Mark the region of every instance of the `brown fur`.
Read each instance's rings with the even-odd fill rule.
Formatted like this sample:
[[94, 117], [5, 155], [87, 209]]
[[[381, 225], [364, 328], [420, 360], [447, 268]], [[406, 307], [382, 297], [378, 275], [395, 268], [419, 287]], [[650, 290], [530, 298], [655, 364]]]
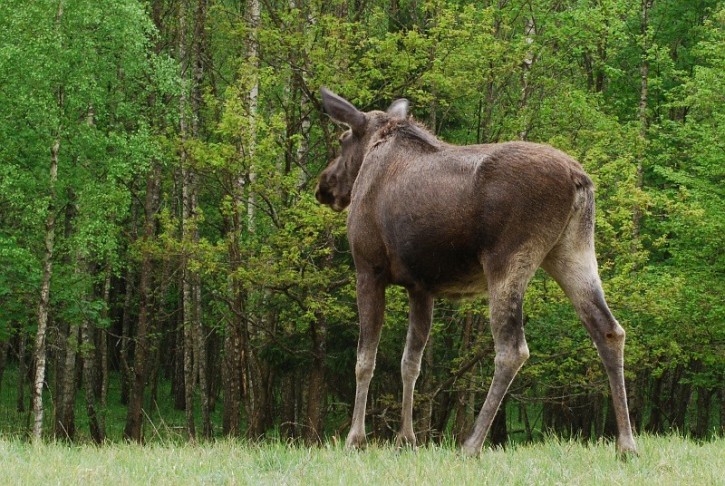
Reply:
[[472, 434], [462, 447], [469, 455], [478, 453], [498, 407], [513, 378], [529, 354], [523, 331], [522, 304], [526, 285], [537, 268], [542, 265], [563, 287], [593, 338], [609, 374], [619, 428], [618, 447], [619, 453], [635, 452], [624, 392], [622, 362], [624, 331], [608, 310], [598, 277], [593, 242], [594, 214], [593, 184], [578, 162], [550, 146], [521, 142], [467, 146], [445, 144], [407, 116], [407, 102], [398, 100], [387, 112], [361, 112], [345, 100], [323, 88], [323, 103], [330, 116], [352, 127], [342, 138], [342, 152], [321, 174], [316, 194], [319, 201], [339, 211], [348, 207], [348, 235], [357, 272], [360, 333], [356, 371], [357, 393], [348, 446], [358, 446], [364, 442], [365, 405], [383, 320], [385, 287], [393, 283], [408, 289], [411, 308], [408, 336], [401, 366], [404, 384], [402, 425], [398, 440], [403, 443], [416, 443], [412, 427], [412, 396], [430, 326], [434, 297], [464, 297], [488, 292], [496, 354], [494, 379]]

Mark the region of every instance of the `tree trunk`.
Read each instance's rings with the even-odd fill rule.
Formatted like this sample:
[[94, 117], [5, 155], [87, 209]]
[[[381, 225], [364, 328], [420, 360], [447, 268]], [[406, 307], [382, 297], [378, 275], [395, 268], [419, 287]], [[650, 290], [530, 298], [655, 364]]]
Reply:
[[184, 396], [187, 431], [189, 438], [194, 439], [196, 434], [195, 430], [194, 415], [194, 389], [195, 383], [193, 369], [193, 330], [191, 320], [191, 287], [185, 279], [183, 283], [183, 299], [184, 303], [183, 308], [184, 323], [183, 328], [183, 343]]
[[149, 319], [147, 334], [149, 336], [148, 343], [148, 348], [150, 351], [147, 357], [146, 375], [146, 382], [150, 387], [148, 403], [154, 410], [158, 410], [159, 372], [161, 368], [162, 355], [159, 343], [159, 337], [164, 335], [165, 331], [162, 327], [166, 319], [157, 316], [165, 315], [164, 298], [155, 296], [167, 296], [168, 286], [171, 279], [170, 274], [170, 263], [167, 258], [163, 263], [161, 272], [153, 272], [153, 284], [151, 310], [152, 319]]
[[17, 396], [16, 409], [18, 413], [25, 412], [25, 382], [28, 374], [26, 352], [27, 335], [23, 330], [19, 330], [18, 343], [18, 368], [17, 391]]
[[[202, 435], [206, 438], [212, 438], [212, 427], [210, 411], [210, 403], [208, 379], [208, 367], [205, 334], [202, 321], [201, 296], [201, 280], [198, 272], [194, 272], [192, 279], [192, 303], [194, 327], [195, 353], [198, 376], [202, 414]], [[200, 136], [202, 97], [202, 86], [204, 74], [205, 52], [206, 45], [205, 38], [205, 29], [207, 5], [207, 0], [198, 0], [194, 20], [193, 55], [193, 70], [191, 96], [192, 126], [192, 137], [198, 140]], [[190, 215], [194, 218], [197, 208], [196, 175], [192, 173], [190, 183]], [[196, 247], [199, 243], [199, 232], [195, 225], [193, 233], [193, 240]]]
[[207, 439], [211, 438], [213, 434], [210, 410], [210, 405], [208, 377], [208, 368], [205, 333], [201, 317], [201, 287], [198, 274], [196, 275], [192, 293], [194, 318], [195, 323], [194, 342], [194, 348], [196, 359], [202, 416], [202, 436]]
[[632, 428], [636, 431], [641, 429], [642, 425], [647, 398], [646, 394], [648, 377], [642, 374], [635, 375], [633, 386], [627, 383], [627, 389], [630, 390], [629, 394], [629, 409]]
[[684, 433], [686, 430], [686, 425], [688, 421], [688, 410], [692, 396], [692, 385], [688, 384], [684, 384], [679, 387], [678, 397], [676, 401], [677, 404], [675, 412], [675, 418], [673, 422], [676, 429]]
[[725, 386], [720, 388], [720, 435], [725, 434]]
[[[532, 90], [529, 77], [531, 69], [535, 61], [535, 56], [532, 50], [528, 50], [522, 64], [522, 68], [521, 83], [522, 83], [521, 96], [519, 103], [519, 110], [525, 113]], [[525, 29], [526, 42], [529, 46], [533, 44], [536, 33], [536, 25], [533, 17], [529, 17], [526, 22], [526, 31]], [[519, 139], [526, 142], [528, 135], [531, 129], [531, 119], [527, 115], [522, 129], [519, 133]]]
[[[201, 319], [201, 302], [200, 279], [196, 271], [191, 270], [189, 263], [190, 254], [199, 243], [199, 235], [195, 220], [197, 211], [196, 188], [196, 175], [186, 150], [186, 144], [189, 136], [198, 139], [201, 97], [200, 85], [203, 77], [202, 62], [205, 4], [204, 0], [199, 0], [194, 22], [193, 73], [190, 104], [186, 83], [182, 84], [180, 100], [180, 121], [182, 184], [182, 239], [185, 249], [183, 266], [184, 272], [183, 291], [184, 341], [184, 377], [187, 428], [190, 437], [195, 437], [194, 410], [194, 392], [198, 378], [202, 408], [203, 432], [204, 437], [211, 437], [211, 424], [208, 393], [205, 345]], [[190, 58], [186, 43], [186, 9], [182, 1], [179, 12], [179, 37], [178, 54], [181, 65], [181, 77], [185, 82], [190, 62]], [[191, 113], [191, 134], [187, 117]]]
[[[469, 398], [469, 391], [463, 386], [460, 391], [456, 392], [455, 405], [454, 403], [455, 423], [453, 431], [457, 444], [462, 444], [471, 428], [473, 420], [473, 415], [468, 412], [472, 409], [472, 404], [466, 402]], [[460, 356], [467, 352], [471, 349], [473, 333], [473, 314], [469, 310], [465, 315], [462, 333], [460, 351]]]
[[[72, 440], [74, 433], [74, 407], [76, 387], [75, 379], [79, 331], [79, 323], [70, 321], [66, 319], [58, 319], [58, 323], [50, 328], [55, 330], [55, 353], [54, 379], [55, 377], [53, 400], [55, 406], [53, 424], [55, 438]], [[66, 189], [67, 201], [64, 207], [64, 218], [63, 233], [64, 241], [70, 241], [73, 234], [73, 226], [77, 213], [77, 198], [73, 189], [69, 187]], [[72, 261], [70, 250], [62, 254], [60, 261], [67, 268], [74, 267], [74, 274], [76, 282], [80, 282], [80, 276], [81, 272], [78, 266], [78, 260]], [[76, 299], [83, 300], [85, 296], [77, 295]]]
[[[259, 93], [258, 60], [258, 30], [260, 18], [260, 5], [258, 0], [248, 0], [246, 11], [249, 34], [247, 45], [247, 55], [251, 76], [243, 102], [247, 109], [247, 132], [244, 136], [240, 152], [241, 158], [247, 160], [249, 187], [246, 192], [247, 230], [250, 235], [256, 232], [256, 199], [254, 188], [256, 177], [256, 166], [255, 159], [258, 97]], [[267, 403], [266, 385], [267, 371], [257, 358], [251, 343], [258, 331], [245, 325], [241, 331], [242, 363], [245, 384], [244, 403], [248, 422], [247, 437], [256, 440], [264, 434], [267, 421], [265, 416]], [[244, 195], [244, 181], [242, 177], [238, 181], [238, 191]]]
[[308, 377], [307, 410], [307, 418], [304, 430], [305, 441], [309, 444], [320, 443], [324, 434], [324, 428], [323, 424], [326, 393], [325, 373], [326, 341], [327, 324], [324, 317], [319, 315], [316, 322], [311, 323], [310, 330], [313, 357], [312, 364]]
[[249, 130], [247, 139], [248, 147], [246, 155], [249, 161], [249, 173], [250, 189], [248, 193], [247, 209], [248, 231], [254, 232], [256, 224], [255, 218], [256, 202], [253, 186], [257, 176], [254, 157], [256, 150], [256, 135], [257, 121], [256, 123], [259, 89], [259, 79], [258, 75], [259, 63], [258, 40], [258, 33], [260, 18], [260, 5], [259, 0], [248, 0], [247, 11], [248, 15], [247, 22], [250, 34], [248, 41], [248, 49], [247, 56], [250, 63], [253, 74], [246, 100], [248, 111], [248, 128]]
[[188, 88], [187, 77], [189, 62], [186, 45], [186, 2], [182, 1], [179, 5], [179, 24], [177, 54], [180, 70], [181, 85], [179, 101], [179, 135], [181, 140], [180, 155], [182, 202], [181, 226], [182, 252], [182, 304], [184, 347], [184, 387], [186, 423], [188, 436], [193, 440], [196, 435], [194, 417], [194, 373], [193, 338], [194, 316], [192, 298], [192, 273], [189, 267], [189, 256], [191, 240], [189, 235], [193, 208], [191, 207], [192, 177], [192, 171], [189, 165], [186, 146], [188, 139]]
[[242, 336], [243, 361], [244, 377], [246, 381], [244, 398], [248, 422], [247, 437], [252, 440], [261, 439], [272, 426], [272, 386], [274, 382], [274, 375], [273, 371], [267, 362], [258, 355], [255, 343], [262, 338], [262, 328], [274, 336], [276, 324], [276, 316], [269, 314], [263, 315], [257, 326], [247, 326], [243, 329]]
[[295, 387], [297, 376], [294, 370], [292, 370], [281, 378], [281, 409], [280, 413], [281, 417], [280, 430], [280, 434], [283, 440], [290, 441], [294, 440], [297, 436], [296, 396]]
[[[102, 431], [99, 419], [99, 407], [97, 403], [98, 373], [98, 348], [96, 342], [96, 328], [93, 326], [88, 318], [84, 318], [82, 324], [81, 335], [82, 377], [86, 409], [89, 421], [89, 427], [91, 436], [95, 443], [102, 444], [106, 434]], [[87, 264], [83, 266], [86, 272], [90, 271]], [[104, 296], [105, 298], [106, 286], [104, 281]], [[83, 265], [82, 260], [78, 262], [78, 266]], [[86, 295], [86, 300], [90, 295]]]
[[[45, 379], [46, 367], [46, 340], [49, 308], [50, 286], [52, 274], [56, 213], [55, 215], [56, 195], [55, 186], [57, 181], [58, 165], [58, 157], [60, 146], [60, 139], [58, 135], [51, 149], [51, 157], [49, 187], [49, 202], [45, 228], [45, 244], [40, 298], [38, 308], [38, 327], [35, 339], [34, 361], [35, 365], [35, 374], [33, 384], [33, 412], [34, 420], [32, 433], [33, 441], [41, 440], [44, 410], [42, 392]], [[62, 15], [62, 2], [59, 7], [58, 18]], [[62, 103], [62, 92], [59, 96], [60, 105]]]
[[520, 416], [521, 420], [524, 426], [524, 428], [526, 439], [529, 443], [533, 441], [533, 433], [530, 421], [529, 419], [527, 403], [523, 401], [519, 403]]
[[[120, 341], [119, 360], [121, 380], [120, 403], [127, 406], [129, 400], [130, 388], [132, 379], [131, 374], [131, 367], [130, 363], [131, 359], [130, 348], [131, 337], [133, 296], [135, 291], [134, 281], [135, 277], [133, 270], [130, 264], [126, 268], [125, 283], [125, 289], [123, 312], [121, 322], [121, 332]], [[134, 242], [137, 239], [133, 238]]]
[[[99, 333], [100, 363], [100, 370], [101, 374], [100, 381], [100, 393], [99, 397], [100, 409], [98, 416], [98, 423], [101, 438], [105, 438], [106, 434], [106, 413], [108, 400], [109, 378], [108, 343], [108, 332], [107, 328], [102, 328]], [[102, 313], [102, 319], [107, 322], [109, 317], [111, 282], [112, 270], [109, 262], [106, 269], [103, 297], [105, 304]]]
[[206, 32], [207, 0], [197, 0], [197, 6], [194, 18], [193, 47], [193, 66], [191, 96], [192, 128], [192, 136], [198, 140], [200, 137], [200, 128], [202, 124], [201, 115], [201, 110], [203, 102], [202, 91], [202, 86], [205, 72], [206, 40]]
[[684, 372], [684, 367], [678, 364], [672, 378], [672, 390], [669, 407], [669, 414], [671, 418], [671, 427], [676, 430], [682, 433], [686, 431], [687, 412], [691, 397], [692, 391], [692, 386], [688, 383], [681, 383]]
[[241, 432], [242, 382], [242, 354], [240, 325], [232, 315], [232, 322], [228, 323], [224, 338], [224, 356], [222, 365], [223, 375], [223, 433], [228, 436], [239, 436]]
[[56, 414], [54, 432], [56, 439], [62, 439], [73, 440], [75, 436], [75, 400], [77, 384], [76, 381], [76, 360], [78, 347], [79, 333], [79, 326], [74, 324], [70, 324], [66, 341], [64, 344], [65, 352], [61, 380], [56, 398]]
[[[307, 419], [304, 430], [305, 441], [309, 444], [321, 442], [324, 434], [324, 415], [327, 393], [325, 373], [325, 367], [327, 344], [327, 322], [324, 315], [316, 314], [316, 320], [310, 323], [310, 331], [312, 358], [312, 364], [308, 378], [308, 386]], [[322, 267], [332, 267], [334, 254], [331, 251], [322, 263]], [[327, 234], [327, 246], [331, 248], [334, 244], [333, 235]]]
[[693, 431], [693, 436], [700, 439], [706, 438], [709, 429], [710, 415], [710, 404], [712, 395], [711, 391], [704, 387], [701, 386], [697, 388], [697, 407], [696, 422]]
[[213, 332], [207, 333], [206, 337], [207, 347], [206, 345], [207, 359], [207, 370], [209, 393], [208, 392], [210, 415], [216, 411], [217, 403], [222, 390], [222, 360], [223, 354], [221, 349], [223, 345], [222, 336], [217, 328]]
[[248, 381], [246, 406], [249, 422], [247, 432], [247, 437], [252, 440], [257, 440], [263, 437], [272, 425], [272, 415], [271, 411], [272, 397], [273, 372], [267, 364], [257, 357], [256, 352], [253, 352], [248, 336], [243, 342], [246, 346], [243, 353], [249, 358], [245, 361]]
[[[435, 393], [432, 426], [435, 439], [441, 439], [451, 418], [455, 413], [455, 407], [457, 400], [457, 393], [449, 389], [452, 387], [444, 387], [447, 389], [439, 388]], [[464, 315], [461, 321], [458, 317], [450, 319], [444, 330], [442, 348], [451, 350], [454, 349], [456, 339], [460, 329], [464, 329], [464, 334], [468, 316]]]
[[172, 377], [172, 392], [175, 410], [185, 410], [186, 404], [184, 381], [184, 340], [183, 315], [178, 314], [173, 332], [173, 353], [174, 353]]
[[229, 225], [228, 240], [228, 251], [231, 277], [229, 283], [231, 299], [230, 305], [231, 315], [225, 330], [224, 341], [224, 353], [222, 365], [223, 379], [223, 434], [230, 436], [237, 436], [241, 434], [241, 416], [243, 381], [243, 351], [242, 338], [244, 303], [244, 290], [238, 276], [236, 274], [241, 265], [240, 237], [241, 229], [241, 188], [237, 187]]
[[0, 396], [2, 396], [2, 385], [3, 377], [7, 362], [7, 358], [8, 352], [10, 345], [10, 341], [0, 341]]
[[662, 432], [662, 401], [661, 397], [662, 391], [662, 385], [664, 380], [662, 376], [653, 378], [653, 387], [650, 396], [651, 409], [650, 411], [647, 431], [654, 434], [658, 434]]
[[96, 402], [96, 395], [95, 390], [97, 382], [96, 355], [97, 349], [94, 343], [93, 329], [87, 318], [83, 323], [82, 335], [83, 349], [83, 377], [84, 393], [89, 423], [89, 427], [92, 439], [98, 444], [102, 443], [105, 437], [100, 425], [98, 406]]
[[[124, 436], [127, 439], [142, 443], [142, 421], [144, 392], [146, 383], [146, 374], [147, 358], [149, 350], [148, 335], [151, 306], [151, 290], [150, 286], [153, 268], [152, 257], [148, 250], [143, 250], [141, 268], [139, 296], [139, 314], [134, 359], [134, 364], [131, 375], [132, 379], [131, 383]], [[160, 170], [155, 161], [147, 179], [145, 206], [145, 219], [143, 239], [147, 244], [154, 237], [155, 227], [155, 215], [158, 195]]]
[[[647, 132], [649, 126], [648, 109], [648, 97], [649, 75], [650, 66], [649, 59], [649, 51], [651, 47], [652, 40], [649, 30], [649, 13], [655, 0], [641, 0], [640, 34], [642, 41], [642, 54], [640, 68], [640, 94], [638, 111], [639, 127], [639, 137], [636, 172], [636, 187], [641, 190], [644, 186], [643, 175], [643, 160], [646, 154]], [[638, 203], [636, 203], [633, 212], [633, 234], [635, 243], [639, 238], [641, 226], [642, 209]]]

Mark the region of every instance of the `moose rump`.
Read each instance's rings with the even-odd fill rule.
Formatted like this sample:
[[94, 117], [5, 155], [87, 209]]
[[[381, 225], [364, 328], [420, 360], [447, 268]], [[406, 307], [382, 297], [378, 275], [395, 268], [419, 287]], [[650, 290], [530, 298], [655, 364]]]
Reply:
[[348, 234], [357, 274], [357, 295], [360, 325], [356, 371], [356, 397], [347, 446], [356, 447], [365, 443], [365, 408], [383, 322], [385, 287], [393, 283], [407, 288], [410, 306], [409, 327], [401, 365], [403, 400], [399, 443], [416, 444], [412, 424], [413, 390], [420, 371], [422, 355], [430, 330], [434, 297], [464, 297], [488, 293], [495, 350], [495, 372], [486, 400], [462, 451], [477, 455], [505, 393], [529, 354], [523, 330], [522, 305], [525, 288], [538, 267], [543, 267], [563, 287], [593, 339], [608, 373], [619, 430], [617, 449], [620, 454], [636, 452], [629, 421], [623, 377], [624, 331], [606, 306], [594, 254], [594, 203], [592, 182], [576, 160], [549, 146], [520, 142], [459, 147], [442, 142], [407, 116], [407, 101], [398, 99], [387, 111], [362, 112], [342, 98], [323, 88], [321, 99], [329, 116], [351, 127], [341, 136], [342, 153], [321, 173], [316, 195], [320, 202], [340, 211], [348, 207]]

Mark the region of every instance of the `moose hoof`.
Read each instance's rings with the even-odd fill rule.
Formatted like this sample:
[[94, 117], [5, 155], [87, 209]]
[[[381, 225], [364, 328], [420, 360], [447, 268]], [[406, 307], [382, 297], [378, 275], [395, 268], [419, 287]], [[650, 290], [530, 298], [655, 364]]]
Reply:
[[366, 438], [364, 434], [356, 434], [350, 433], [347, 438], [345, 445], [348, 450], [361, 450], [365, 448], [367, 444]]
[[631, 459], [639, 456], [639, 454], [633, 440], [628, 440], [624, 441], [618, 441], [616, 446], [617, 456], [620, 461], [626, 462]]
[[461, 452], [463, 456], [470, 457], [478, 457], [481, 451], [481, 448], [468, 443], [464, 443], [461, 447]]
[[402, 433], [398, 433], [396, 440], [396, 449], [405, 449], [416, 450], [417, 448], [416, 439], [414, 435], [408, 436]]

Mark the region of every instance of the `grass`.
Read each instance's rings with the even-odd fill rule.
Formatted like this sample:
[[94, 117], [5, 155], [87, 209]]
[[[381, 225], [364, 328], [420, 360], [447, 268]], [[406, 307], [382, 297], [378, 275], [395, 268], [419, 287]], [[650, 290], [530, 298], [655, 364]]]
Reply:
[[[257, 444], [228, 439], [194, 445], [186, 441], [184, 412], [175, 410], [167, 398], [156, 408], [151, 407], [145, 428], [146, 446], [121, 442], [121, 433], [126, 411], [111, 397], [107, 412], [109, 442], [101, 447], [93, 446], [87, 436], [88, 427], [82, 396], [78, 399], [76, 411], [78, 443], [48, 442], [35, 445], [25, 441], [31, 414], [15, 412], [14, 370], [6, 370], [0, 401], [0, 485], [48, 484], [177, 485], [194, 484], [225, 485], [350, 484], [377, 485], [476, 484], [537, 485], [541, 484], [710, 485], [725, 485], [725, 437], [706, 442], [695, 442], [676, 435], [662, 437], [638, 436], [640, 456], [625, 463], [616, 460], [613, 443], [608, 442], [586, 443], [551, 438], [532, 444], [515, 444], [504, 450], [487, 450], [477, 459], [463, 458], [451, 445], [423, 447], [415, 451], [397, 450], [388, 444], [375, 444], [360, 452], [349, 452], [334, 440], [320, 447], [291, 446], [272, 440]], [[159, 397], [169, 397], [168, 383], [162, 382]], [[118, 397], [118, 380], [111, 380], [112, 397]], [[50, 431], [51, 411], [47, 409], [45, 430]]]
[[477, 459], [463, 458], [453, 447], [435, 446], [399, 451], [388, 445], [373, 445], [360, 452], [347, 451], [338, 444], [327, 443], [318, 449], [274, 443], [251, 444], [229, 439], [198, 445], [188, 444], [156, 443], [143, 446], [121, 443], [111, 443], [102, 447], [56, 443], [31, 444], [18, 439], [0, 439], [0, 460], [3, 484], [111, 484], [115, 485], [254, 484], [346, 484], [383, 485], [434, 484], [504, 484], [509, 485], [554, 484], [725, 485], [725, 438], [699, 444], [680, 437], [639, 437], [640, 456], [624, 463], [615, 459], [613, 443], [587, 444], [552, 439], [538, 444], [512, 447], [507, 450], [487, 450]]

